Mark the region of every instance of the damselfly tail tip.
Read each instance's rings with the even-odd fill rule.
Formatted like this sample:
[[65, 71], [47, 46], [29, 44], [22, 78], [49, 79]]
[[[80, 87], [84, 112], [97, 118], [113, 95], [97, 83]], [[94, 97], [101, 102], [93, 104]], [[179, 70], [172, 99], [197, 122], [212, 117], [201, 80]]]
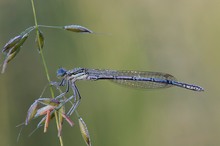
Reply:
[[200, 91], [205, 91], [204, 88], [200, 87]]
[[198, 91], [199, 92], [204, 91], [204, 88], [200, 86], [191, 84], [184, 83], [178, 82], [172, 82], [174, 86], [175, 85], [189, 90]]
[[194, 85], [194, 86], [191, 87], [191, 89], [195, 91], [202, 92], [204, 91], [204, 88], [199, 86]]

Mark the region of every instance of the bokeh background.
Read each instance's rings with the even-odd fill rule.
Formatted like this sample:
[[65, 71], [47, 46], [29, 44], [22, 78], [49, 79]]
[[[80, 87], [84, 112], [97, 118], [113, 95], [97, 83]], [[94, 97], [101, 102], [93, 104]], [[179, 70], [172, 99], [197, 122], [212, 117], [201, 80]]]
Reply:
[[[88, 126], [93, 145], [100, 146], [132, 146], [136, 145], [163, 146], [220, 146], [220, 100], [219, 96], [220, 78], [220, 48], [220, 4], [218, 0], [182, 0], [178, 1], [172, 0], [119, 0], [115, 1], [97, 0], [72, 1], [68, 0], [51, 0], [41, 1], [35, 1], [39, 24], [54, 25], [80, 24], [98, 33], [90, 35], [78, 34], [66, 31], [50, 29], [42, 29], [45, 39], [44, 53], [52, 80], [57, 82], [56, 71], [60, 66], [69, 69], [76, 67], [97, 68], [124, 70], [144, 70], [166, 72], [176, 76], [179, 80], [200, 85], [205, 88], [205, 92], [200, 93], [177, 88], [173, 88], [161, 90], [141, 90], [122, 87], [107, 81], [99, 81], [95, 82], [81, 81], [77, 85], [83, 98], [78, 111]], [[42, 128], [38, 130], [30, 137], [27, 136], [36, 126], [37, 120], [32, 122], [29, 126], [25, 127], [20, 138], [19, 142], [15, 142], [20, 129], [15, 127], [24, 121], [27, 110], [34, 100], [38, 98], [47, 82], [41, 59], [37, 51], [33, 33], [24, 45], [22, 49], [15, 59], [9, 63], [6, 73], [0, 75], [0, 146], [10, 146], [14, 145], [21, 146], [28, 145], [37, 146], [50, 145], [59, 146], [56, 128], [54, 119], [51, 123], [48, 132], [44, 134]], [[30, 1], [24, 0], [0, 0], [0, 46], [4, 46], [9, 39], [17, 35], [28, 27], [34, 25], [33, 15]], [[67, 123], [64, 124], [63, 133], [64, 146], [85, 145], [79, 130], [77, 118], [74, 114], [71, 119], [75, 122], [75, 126], [71, 128]], [[44, 97], [49, 97], [48, 91]]]

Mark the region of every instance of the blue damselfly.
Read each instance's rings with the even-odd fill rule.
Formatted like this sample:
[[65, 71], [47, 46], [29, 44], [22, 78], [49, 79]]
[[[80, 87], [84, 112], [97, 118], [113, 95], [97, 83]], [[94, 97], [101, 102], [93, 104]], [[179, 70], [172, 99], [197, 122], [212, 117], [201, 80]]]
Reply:
[[138, 71], [127, 71], [107, 70], [95, 69], [79, 68], [75, 68], [72, 70], [68, 70], [68, 71], [63, 68], [59, 68], [57, 72], [57, 76], [62, 78], [62, 82], [58, 85], [62, 86], [67, 85], [67, 87], [66, 92], [58, 96], [60, 97], [64, 95], [65, 93], [69, 91], [69, 87], [71, 87], [73, 91], [73, 94], [67, 101], [74, 99], [74, 103], [67, 115], [71, 115], [78, 106], [80, 102], [81, 97], [79, 92], [75, 84], [76, 80], [89, 80], [93, 81], [100, 80], [109, 80], [119, 84], [124, 85], [131, 87], [140, 88], [151, 89], [166, 88], [170, 87], [175, 86], [195, 91], [205, 91], [202, 87], [195, 85], [181, 82], [177, 81], [175, 77], [169, 74], [165, 73], [158, 72]]

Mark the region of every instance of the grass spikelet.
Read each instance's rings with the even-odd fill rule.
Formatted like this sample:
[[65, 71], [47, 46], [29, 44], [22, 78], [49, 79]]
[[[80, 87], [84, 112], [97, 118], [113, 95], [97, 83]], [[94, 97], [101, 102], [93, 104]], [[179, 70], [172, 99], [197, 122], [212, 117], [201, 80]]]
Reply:
[[78, 25], [66, 25], [68, 26], [64, 26], [63, 29], [66, 30], [79, 33], [92, 33], [94, 32], [85, 27]]

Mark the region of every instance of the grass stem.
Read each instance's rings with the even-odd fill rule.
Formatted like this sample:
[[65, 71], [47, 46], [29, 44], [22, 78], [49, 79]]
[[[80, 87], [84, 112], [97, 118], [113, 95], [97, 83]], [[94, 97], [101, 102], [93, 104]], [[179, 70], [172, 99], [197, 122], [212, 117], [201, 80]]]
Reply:
[[[49, 74], [48, 69], [45, 58], [44, 57], [41, 46], [39, 41], [38, 41], [40, 50], [40, 54], [43, 64], [47, 79], [49, 83], [51, 82]], [[37, 20], [36, 12], [34, 2], [34, 0], [31, 0], [32, 7], [34, 19], [36, 31], [37, 36], [38, 40], [39, 40], [40, 40], [39, 33], [39, 28]], [[56, 123], [58, 131], [59, 131], [59, 123], [57, 111], [55, 111], [55, 115]], [[50, 90], [52, 98], [56, 97], [54, 96], [54, 92], [51, 86], [50, 85]], [[63, 141], [61, 136], [59, 136], [60, 146], [63, 146]]]

